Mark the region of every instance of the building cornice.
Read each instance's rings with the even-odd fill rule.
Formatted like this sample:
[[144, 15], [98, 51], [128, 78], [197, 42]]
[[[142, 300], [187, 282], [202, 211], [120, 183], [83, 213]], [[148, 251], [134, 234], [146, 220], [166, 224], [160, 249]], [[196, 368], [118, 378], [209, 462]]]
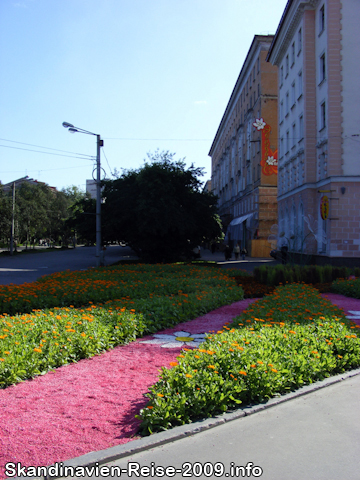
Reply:
[[250, 71], [250, 67], [257, 53], [264, 46], [267, 50], [273, 38], [273, 35], [255, 35], [252, 43], [246, 57], [239, 75], [230, 97], [212, 144], [208, 155], [213, 157], [213, 154], [216, 149], [218, 141], [222, 136], [225, 128], [226, 128], [228, 119], [231, 115], [233, 109], [236, 103], [237, 98], [243, 89]]
[[348, 183], [352, 182], [356, 183], [360, 183], [360, 176], [333, 176], [322, 180], [318, 182], [311, 183], [307, 183], [300, 186], [277, 197], [278, 202], [286, 199], [294, 195], [302, 192], [307, 189], [313, 189], [320, 188], [331, 183]]
[[313, 10], [318, 2], [318, 0], [289, 0], [284, 11], [278, 27], [267, 55], [266, 61], [278, 66], [279, 66], [288, 48], [305, 10], [309, 9]]

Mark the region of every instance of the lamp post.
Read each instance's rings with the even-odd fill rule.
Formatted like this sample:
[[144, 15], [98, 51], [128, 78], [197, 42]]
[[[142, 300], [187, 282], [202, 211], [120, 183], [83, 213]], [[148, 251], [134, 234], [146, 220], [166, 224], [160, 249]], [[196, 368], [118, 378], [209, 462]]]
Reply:
[[90, 135], [93, 135], [97, 137], [97, 150], [96, 161], [97, 165], [96, 186], [96, 262], [97, 266], [103, 265], [103, 260], [101, 254], [101, 205], [100, 170], [101, 166], [100, 161], [100, 148], [105, 144], [99, 135], [77, 127], [67, 122], [63, 122], [62, 124], [64, 128], [66, 128], [72, 133], [82, 133]]

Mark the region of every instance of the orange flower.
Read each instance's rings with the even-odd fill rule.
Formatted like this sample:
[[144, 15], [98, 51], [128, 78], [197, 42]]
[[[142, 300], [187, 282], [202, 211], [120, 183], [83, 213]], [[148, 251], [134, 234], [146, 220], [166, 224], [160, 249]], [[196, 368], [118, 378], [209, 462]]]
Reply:
[[170, 362], [170, 366], [174, 366], [178, 365], [178, 362]]
[[184, 375], [188, 378], [192, 378], [192, 376], [193, 375], [189, 374]]
[[157, 396], [162, 397], [164, 397], [164, 395], [160, 393], [158, 393]]
[[239, 373], [245, 376], [248, 374], [244, 371], [242, 370], [240, 371], [239, 372]]

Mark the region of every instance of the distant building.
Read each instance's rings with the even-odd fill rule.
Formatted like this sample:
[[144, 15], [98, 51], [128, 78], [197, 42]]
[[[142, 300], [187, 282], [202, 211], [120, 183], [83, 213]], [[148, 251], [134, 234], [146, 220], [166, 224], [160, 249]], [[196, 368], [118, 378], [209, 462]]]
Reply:
[[25, 177], [20, 178], [11, 182], [2, 185], [2, 187], [4, 192], [9, 192], [13, 187], [14, 182], [15, 184], [15, 188], [17, 188], [20, 186], [25, 183], [33, 185], [41, 185], [46, 186], [52, 190], [56, 192], [56, 188], [48, 185], [44, 182], [41, 182], [28, 177], [29, 176], [25, 176]]
[[205, 192], [211, 192], [212, 188], [211, 190], [211, 180], [207, 180], [204, 185], [203, 190]]
[[225, 241], [232, 246], [238, 242], [252, 255], [256, 257], [269, 256], [270, 246], [267, 240], [272, 226], [277, 223], [277, 105], [277, 68], [266, 62], [267, 53], [273, 39], [273, 35], [255, 35], [212, 144], [209, 154], [212, 161], [212, 173], [211, 184], [213, 192], [219, 197], [219, 213], [226, 231]]
[[86, 193], [87, 193], [92, 197], [90, 198], [96, 199], [97, 195], [97, 184], [96, 180], [90, 179], [92, 180], [87, 179], [86, 182]]
[[279, 68], [278, 85], [279, 117], [278, 135], [279, 139], [279, 171], [278, 188], [279, 242], [288, 245], [291, 251], [315, 254], [317, 263], [329, 263], [329, 259], [336, 257], [360, 258], [360, 157], [359, 153], [360, 97], [359, 81], [360, 75], [360, 51], [359, 44], [360, 0], [289, 0], [287, 4], [268, 54], [268, 61]]

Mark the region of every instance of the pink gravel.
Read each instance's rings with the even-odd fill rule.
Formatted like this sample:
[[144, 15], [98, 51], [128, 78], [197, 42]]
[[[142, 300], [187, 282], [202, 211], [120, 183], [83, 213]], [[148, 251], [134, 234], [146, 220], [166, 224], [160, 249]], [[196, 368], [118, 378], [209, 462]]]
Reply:
[[[157, 345], [142, 344], [138, 341], [118, 347], [101, 355], [59, 368], [46, 374], [10, 387], [0, 390], [0, 478], [5, 478], [5, 462], [21, 462], [22, 466], [45, 466], [79, 456], [89, 452], [101, 450], [136, 439], [139, 422], [135, 417], [148, 401], [144, 396], [150, 386], [157, 382], [161, 366], [167, 366], [179, 355], [181, 348], [167, 349]], [[165, 330], [160, 333], [172, 333], [176, 331], [185, 330], [192, 333], [201, 333], [221, 329], [223, 325], [246, 309], [255, 299], [238, 301], [230, 306], [225, 306], [196, 319]], [[153, 338], [149, 336], [140, 340]]]

